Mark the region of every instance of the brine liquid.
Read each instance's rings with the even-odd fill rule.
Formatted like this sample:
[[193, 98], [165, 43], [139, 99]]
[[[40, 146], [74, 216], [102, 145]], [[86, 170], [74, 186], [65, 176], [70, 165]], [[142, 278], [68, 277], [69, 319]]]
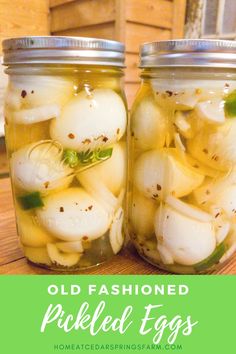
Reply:
[[103, 262], [120, 251], [124, 240], [123, 228], [124, 210], [123, 210], [126, 174], [126, 106], [120, 82], [121, 73], [118, 69], [82, 67], [60, 68], [47, 67], [34, 69], [21, 68], [7, 71], [10, 75], [5, 106], [5, 131], [16, 212], [17, 228], [26, 257], [32, 262], [51, 269], [62, 270], [86, 268]]
[[140, 255], [153, 264], [175, 273], [199, 273], [208, 271], [222, 264], [230, 258], [236, 249], [236, 164], [236, 84], [233, 79], [205, 78], [201, 79], [201, 74], [194, 77], [181, 74], [176, 78], [154, 78], [144, 81], [134, 104], [131, 115], [129, 170], [129, 200], [128, 231]]

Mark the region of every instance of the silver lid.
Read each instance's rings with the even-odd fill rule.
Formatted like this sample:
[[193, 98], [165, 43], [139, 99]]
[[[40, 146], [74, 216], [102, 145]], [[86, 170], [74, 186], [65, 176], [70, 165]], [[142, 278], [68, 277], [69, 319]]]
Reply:
[[115, 41], [92, 38], [78, 37], [36, 36], [26, 37], [12, 38], [4, 40], [2, 44], [4, 57], [3, 58], [3, 65], [20, 64], [26, 64], [31, 63], [36, 64], [45, 63], [49, 64], [53, 63], [74, 64], [101, 65], [123, 67], [125, 58], [124, 53], [125, 48], [122, 43]]
[[205, 66], [209, 67], [236, 68], [236, 41], [222, 40], [194, 39], [185, 39], [181, 40], [173, 40], [154, 42], [146, 43], [141, 46], [140, 53], [140, 68], [155, 67], [167, 67], [171, 66], [178, 67], [201, 67]]

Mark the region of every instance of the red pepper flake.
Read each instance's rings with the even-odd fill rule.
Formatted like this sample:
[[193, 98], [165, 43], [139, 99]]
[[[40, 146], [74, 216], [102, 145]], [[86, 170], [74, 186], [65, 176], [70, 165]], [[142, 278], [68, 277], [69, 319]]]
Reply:
[[215, 216], [216, 219], [220, 214], [219, 211]]
[[135, 133], [134, 135], [134, 132], [131, 132], [131, 136], [134, 137]]
[[60, 212], [64, 212], [64, 208], [62, 207], [60, 207]]
[[48, 181], [47, 180], [44, 184], [46, 190], [49, 186], [50, 182]]
[[83, 144], [87, 144], [91, 143], [91, 140], [87, 138], [88, 139], [83, 140], [82, 143]]
[[168, 97], [171, 97], [173, 94], [173, 92], [168, 90], [166, 90], [166, 95], [167, 93]]
[[157, 184], [156, 186], [157, 190], [161, 190], [162, 189], [161, 185]]
[[69, 133], [68, 136], [70, 139], [74, 139], [75, 137], [76, 136], [72, 133]]
[[27, 94], [26, 90], [22, 90], [21, 93], [21, 97], [24, 98], [25, 98]]
[[82, 240], [87, 241], [88, 240], [88, 236], [84, 236], [83, 235]]
[[215, 155], [213, 155], [212, 158], [212, 160], [217, 161], [219, 160], [219, 156]]
[[117, 134], [118, 136], [120, 132], [120, 128], [118, 128], [117, 130]]
[[202, 151], [206, 154], [208, 154], [208, 151], [205, 147]]
[[92, 210], [93, 206], [91, 205], [87, 208], [90, 210]]
[[32, 89], [31, 94], [34, 94], [34, 90], [33, 91]]
[[226, 82], [224, 86], [228, 88], [230, 85], [227, 83]]
[[107, 140], [109, 139], [105, 136], [106, 137], [103, 137], [102, 141], [105, 142], [109, 141]]

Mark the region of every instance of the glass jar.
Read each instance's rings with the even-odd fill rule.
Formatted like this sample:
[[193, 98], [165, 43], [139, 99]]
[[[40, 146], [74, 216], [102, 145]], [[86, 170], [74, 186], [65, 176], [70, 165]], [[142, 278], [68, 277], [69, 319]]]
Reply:
[[120, 42], [74, 37], [27, 37], [15, 39], [5, 40], [3, 44], [4, 54], [4, 64], [8, 66], [6, 72], [9, 76], [9, 82], [5, 100], [5, 132], [16, 213], [17, 229], [26, 258], [35, 264], [55, 270], [72, 270], [90, 267], [102, 263], [120, 251], [124, 240], [123, 227], [124, 210], [123, 205], [126, 177], [126, 145], [125, 141], [127, 118], [126, 102], [122, 83], [124, 60], [124, 46]]
[[128, 232], [140, 255], [149, 262], [165, 270], [176, 273], [191, 274], [206, 272], [221, 266], [232, 257], [236, 249], [236, 76], [236, 43], [228, 41], [192, 40], [180, 40], [144, 44], [141, 55], [142, 83], [132, 108], [129, 141], [129, 183]]

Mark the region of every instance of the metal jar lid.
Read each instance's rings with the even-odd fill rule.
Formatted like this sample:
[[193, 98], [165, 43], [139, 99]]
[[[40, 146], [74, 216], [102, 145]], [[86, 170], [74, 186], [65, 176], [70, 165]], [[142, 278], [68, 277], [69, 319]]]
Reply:
[[194, 39], [184, 39], [182, 40], [173, 40], [154, 42], [146, 43], [141, 46], [140, 52], [140, 68], [157, 67], [208, 67], [231, 68], [236, 68], [236, 41], [222, 40]]
[[3, 65], [20, 64], [56, 64], [60, 63], [65, 64], [77, 64], [98, 65], [109, 66], [124, 67], [124, 52], [125, 48], [122, 43], [115, 41], [92, 38], [80, 37], [34, 36], [27, 37], [11, 38], [3, 41]]

